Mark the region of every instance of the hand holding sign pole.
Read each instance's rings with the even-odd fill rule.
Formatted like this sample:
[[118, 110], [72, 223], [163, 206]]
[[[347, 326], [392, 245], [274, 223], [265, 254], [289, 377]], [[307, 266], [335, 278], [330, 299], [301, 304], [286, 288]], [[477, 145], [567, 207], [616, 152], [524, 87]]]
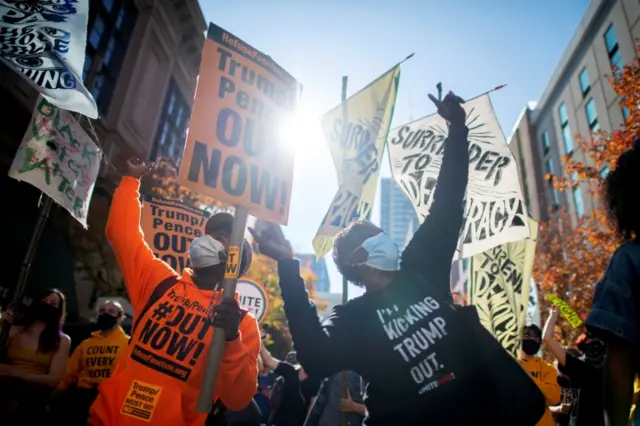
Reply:
[[[223, 282], [223, 298], [235, 298], [235, 294], [237, 283], [240, 262], [248, 213], [245, 207], [238, 206], [236, 209], [229, 242], [227, 266]], [[226, 340], [226, 335], [223, 329], [217, 329], [214, 333], [211, 347], [208, 353], [207, 362], [204, 379], [198, 401], [198, 410], [203, 413], [209, 413], [212, 406], [218, 374], [218, 370], [222, 357]]]

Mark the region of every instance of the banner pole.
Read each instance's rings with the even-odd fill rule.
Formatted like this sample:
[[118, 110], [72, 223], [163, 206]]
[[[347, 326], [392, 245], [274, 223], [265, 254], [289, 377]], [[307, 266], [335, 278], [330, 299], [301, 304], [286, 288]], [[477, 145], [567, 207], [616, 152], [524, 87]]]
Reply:
[[[25, 256], [23, 260], [19, 277], [17, 282], [12, 301], [14, 316], [20, 308], [22, 304], [22, 300], [24, 296], [32, 262], [38, 247], [39, 241], [49, 216], [53, 201], [50, 197], [43, 193], [41, 193], [39, 212], [27, 249]], [[6, 343], [11, 326], [11, 324], [2, 322], [2, 331], [0, 335], [0, 360], [4, 359]]]
[[[347, 94], [348, 76], [342, 76], [341, 102], [343, 127], [343, 134], [348, 128], [348, 121]], [[348, 394], [348, 373], [343, 370], [341, 379], [342, 381], [342, 398], [346, 399]], [[345, 305], [348, 301], [348, 281], [343, 275], [342, 280], [342, 304]], [[348, 417], [346, 413], [341, 413], [341, 426], [348, 426]]]
[[[225, 330], [216, 328], [213, 335], [211, 347], [207, 354], [207, 360], [204, 379], [202, 383], [197, 405], [198, 412], [209, 414], [212, 409], [216, 383], [218, 378], [219, 366], [223, 353], [226, 340]], [[223, 298], [235, 299], [235, 295], [242, 254], [243, 243], [248, 214], [246, 207], [237, 206], [235, 212], [229, 243], [229, 254], [227, 262], [233, 262], [232, 248], [236, 249], [237, 257], [236, 261], [238, 266], [235, 270], [235, 276], [225, 275], [223, 282]]]

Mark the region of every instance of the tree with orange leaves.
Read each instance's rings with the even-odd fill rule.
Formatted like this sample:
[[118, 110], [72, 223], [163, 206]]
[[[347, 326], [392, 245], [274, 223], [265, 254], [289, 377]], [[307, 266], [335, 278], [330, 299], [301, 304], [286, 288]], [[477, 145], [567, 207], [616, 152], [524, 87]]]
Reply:
[[[621, 242], [607, 216], [606, 210], [600, 201], [603, 177], [615, 166], [615, 161], [621, 153], [631, 148], [634, 141], [640, 138], [640, 111], [637, 107], [640, 103], [640, 62], [637, 58], [633, 63], [615, 71], [608, 79], [615, 92], [621, 99], [620, 105], [627, 117], [624, 124], [612, 132], [597, 130], [586, 138], [578, 135], [579, 150], [584, 153], [584, 159], [578, 160], [575, 152], [562, 158], [565, 176], [547, 176], [558, 190], [570, 190], [577, 187], [584, 188], [594, 199], [599, 207], [581, 216], [576, 227], [572, 229], [571, 221], [565, 209], [550, 214], [550, 220], [541, 224], [533, 275], [540, 288], [542, 313], [546, 314], [549, 303], [546, 299], [547, 294], [554, 293], [567, 302], [583, 319], [591, 307], [595, 285], [602, 276], [613, 253]], [[566, 344], [572, 344], [582, 329], [574, 329], [565, 321], [559, 321], [558, 340]]]

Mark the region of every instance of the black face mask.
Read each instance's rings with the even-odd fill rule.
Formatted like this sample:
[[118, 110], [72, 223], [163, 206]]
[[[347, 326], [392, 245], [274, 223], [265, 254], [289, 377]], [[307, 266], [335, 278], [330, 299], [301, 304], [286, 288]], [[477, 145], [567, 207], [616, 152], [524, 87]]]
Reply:
[[541, 344], [537, 341], [533, 339], [524, 339], [522, 343], [522, 349], [524, 353], [530, 356], [532, 356], [536, 354], [540, 349]]
[[59, 309], [49, 304], [42, 302], [38, 302], [33, 308], [34, 315], [37, 320], [44, 322], [48, 324], [56, 323], [58, 321], [59, 313]]
[[112, 328], [116, 325], [117, 321], [117, 318], [109, 314], [105, 313], [98, 315], [97, 322], [97, 328], [102, 331], [108, 330]]

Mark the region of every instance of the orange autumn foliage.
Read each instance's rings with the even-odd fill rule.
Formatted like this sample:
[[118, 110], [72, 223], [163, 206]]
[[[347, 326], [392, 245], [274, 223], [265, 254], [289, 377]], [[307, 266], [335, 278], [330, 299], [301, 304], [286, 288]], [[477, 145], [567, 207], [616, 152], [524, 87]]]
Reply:
[[[580, 217], [575, 228], [571, 228], [571, 219], [565, 209], [551, 213], [549, 221], [541, 224], [533, 275], [540, 289], [543, 321], [549, 306], [546, 295], [553, 292], [566, 301], [584, 319], [590, 310], [595, 286], [603, 274], [611, 256], [621, 241], [609, 219], [601, 198], [603, 176], [615, 167], [615, 161], [621, 153], [629, 149], [635, 140], [640, 139], [640, 111], [637, 107], [640, 103], [640, 63], [637, 58], [632, 64], [626, 65], [608, 78], [614, 92], [621, 98], [620, 105], [628, 114], [625, 123], [611, 132], [597, 130], [587, 138], [577, 135], [578, 147], [574, 152], [563, 157], [564, 176], [547, 176], [558, 190], [571, 190], [577, 187], [581, 188], [593, 198], [595, 208]], [[564, 320], [560, 320], [556, 335], [563, 344], [572, 344], [583, 329], [574, 329]]]

